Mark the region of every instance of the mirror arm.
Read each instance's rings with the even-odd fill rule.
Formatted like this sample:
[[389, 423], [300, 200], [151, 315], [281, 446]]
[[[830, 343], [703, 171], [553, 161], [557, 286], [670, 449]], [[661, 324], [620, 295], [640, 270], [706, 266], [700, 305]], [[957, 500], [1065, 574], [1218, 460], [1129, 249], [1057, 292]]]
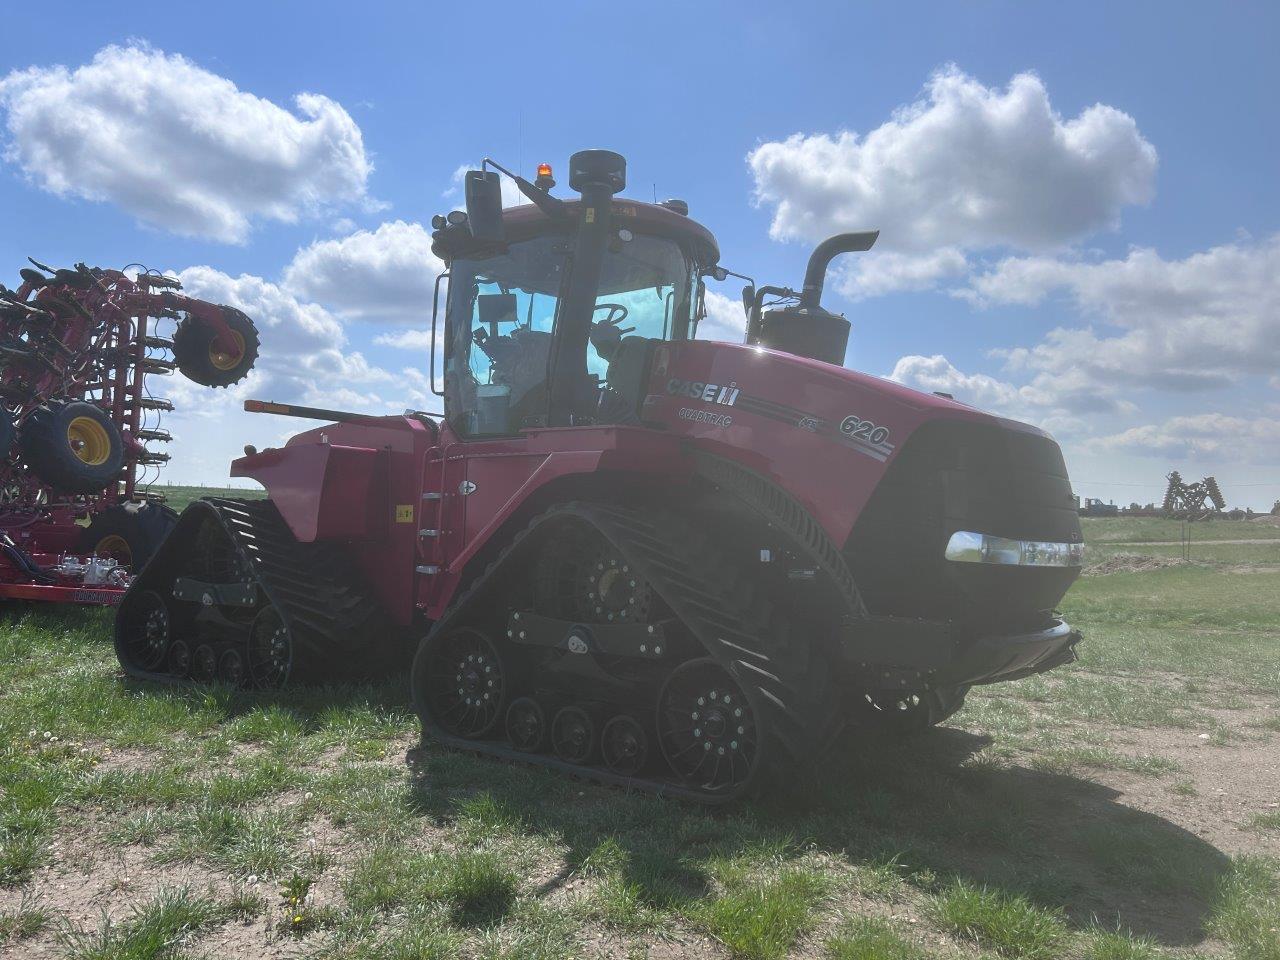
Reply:
[[566, 208], [565, 203], [529, 181], [507, 169], [486, 156], [482, 161], [482, 170], [490, 166], [511, 179], [523, 195], [532, 202], [544, 213], [553, 219], [568, 221], [571, 217]]
[[437, 324], [440, 284], [451, 276], [447, 269], [436, 277], [434, 288], [433, 299], [429, 366], [430, 374], [430, 388], [432, 393], [437, 396], [443, 397], [444, 393], [443, 389], [436, 389], [436, 360]]

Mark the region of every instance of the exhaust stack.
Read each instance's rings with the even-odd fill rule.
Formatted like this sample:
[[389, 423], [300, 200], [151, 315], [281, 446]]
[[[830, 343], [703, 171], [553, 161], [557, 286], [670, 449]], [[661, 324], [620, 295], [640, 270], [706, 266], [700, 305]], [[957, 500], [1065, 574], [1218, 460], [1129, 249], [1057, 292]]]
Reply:
[[[840, 254], [870, 250], [878, 237], [878, 231], [836, 235], [820, 243], [811, 254], [807, 267], [802, 291], [797, 295], [794, 291], [772, 287], [763, 287], [756, 291], [748, 329], [748, 343], [754, 344], [837, 365], [843, 364], [851, 324], [845, 317], [827, 312], [820, 304], [829, 263]], [[795, 305], [762, 312], [763, 299], [769, 295], [797, 299]]]

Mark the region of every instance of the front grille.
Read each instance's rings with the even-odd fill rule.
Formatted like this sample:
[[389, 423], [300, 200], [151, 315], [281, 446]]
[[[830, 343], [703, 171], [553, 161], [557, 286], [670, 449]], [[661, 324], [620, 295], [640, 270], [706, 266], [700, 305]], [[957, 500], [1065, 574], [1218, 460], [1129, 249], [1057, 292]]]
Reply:
[[1071, 542], [1080, 539], [1080, 526], [1061, 452], [1056, 443], [1043, 436], [996, 424], [937, 422], [925, 425], [910, 438], [873, 495], [845, 545], [846, 558], [871, 612], [879, 614], [952, 621], [962, 634], [1041, 629], [1079, 572], [1075, 569], [1031, 569], [955, 563], [944, 560], [945, 545], [955, 530], [969, 530], [1015, 539]]

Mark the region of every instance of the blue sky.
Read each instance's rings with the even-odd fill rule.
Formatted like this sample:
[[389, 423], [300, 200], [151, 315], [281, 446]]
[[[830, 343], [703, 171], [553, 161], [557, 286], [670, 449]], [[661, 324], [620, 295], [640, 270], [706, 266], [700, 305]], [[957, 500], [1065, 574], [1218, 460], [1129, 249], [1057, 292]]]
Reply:
[[[297, 424], [236, 413], [244, 395], [390, 410], [423, 405], [421, 334], [433, 265], [420, 224], [452, 205], [455, 171], [487, 154], [523, 169], [595, 145], [627, 155], [632, 197], [679, 196], [719, 235], [725, 265], [768, 282], [796, 284], [812, 242], [837, 229], [882, 229], [876, 254], [838, 267], [825, 301], [855, 323], [848, 365], [1045, 425], [1063, 442], [1079, 493], [1123, 502], [1159, 499], [1165, 471], [1217, 475], [1231, 502], [1267, 508], [1280, 494], [1280, 193], [1276, 175], [1279, 16], [1275, 5], [1109, 4], [489, 4], [224, 4], [130, 4], [128, 16], [88, 17], [82, 4], [45, 4], [41, 26], [0, 52], [0, 208], [5, 214], [0, 250], [10, 286], [26, 254], [50, 262], [141, 263], [178, 273], [193, 293], [240, 304], [263, 326], [264, 364], [246, 385], [214, 401], [176, 381], [172, 480], [216, 481], [242, 443], [273, 444]], [[737, 323], [727, 300], [715, 302], [721, 324]]]

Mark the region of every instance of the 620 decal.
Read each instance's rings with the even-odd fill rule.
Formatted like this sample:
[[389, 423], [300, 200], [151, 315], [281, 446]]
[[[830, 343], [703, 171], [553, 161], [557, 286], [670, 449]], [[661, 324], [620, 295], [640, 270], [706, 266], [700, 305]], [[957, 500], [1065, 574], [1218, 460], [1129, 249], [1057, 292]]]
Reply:
[[850, 438], [865, 441], [875, 445], [879, 445], [887, 441], [890, 435], [889, 429], [883, 426], [879, 426], [871, 421], [862, 419], [855, 415], [851, 415], [844, 418], [840, 426], [841, 433]]

